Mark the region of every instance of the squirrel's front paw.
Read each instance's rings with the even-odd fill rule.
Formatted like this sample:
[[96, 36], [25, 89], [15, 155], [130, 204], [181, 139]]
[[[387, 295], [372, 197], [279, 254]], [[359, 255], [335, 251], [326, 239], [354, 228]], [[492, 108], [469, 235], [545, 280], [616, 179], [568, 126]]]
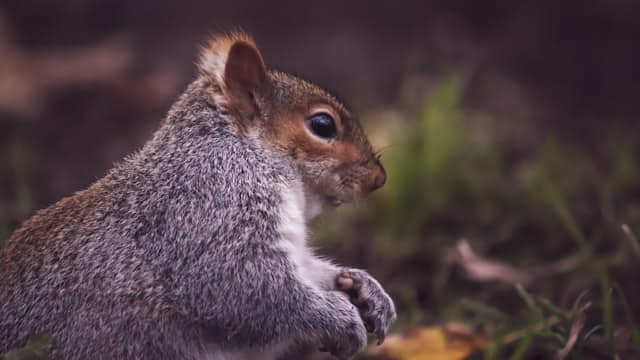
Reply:
[[359, 310], [367, 330], [376, 336], [378, 344], [381, 344], [384, 340], [389, 327], [395, 321], [396, 317], [395, 307], [392, 300], [382, 287], [373, 277], [363, 270], [353, 269], [345, 269], [339, 273], [336, 279], [337, 288], [349, 294], [352, 302], [357, 306]]
[[330, 320], [333, 329], [328, 332], [321, 344], [321, 351], [327, 351], [340, 360], [349, 359], [366, 346], [367, 342], [367, 332], [362, 320], [356, 308], [343, 293], [335, 292], [330, 292], [332, 308], [334, 308], [333, 319]]

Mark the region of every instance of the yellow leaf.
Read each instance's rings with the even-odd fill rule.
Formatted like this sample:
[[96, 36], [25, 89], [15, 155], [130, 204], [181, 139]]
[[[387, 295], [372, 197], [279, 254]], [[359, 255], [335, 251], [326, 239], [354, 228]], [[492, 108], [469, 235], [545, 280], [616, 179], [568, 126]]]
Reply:
[[[427, 327], [415, 329], [402, 336], [390, 336], [380, 348], [376, 350], [376, 353], [384, 355], [386, 358], [396, 360], [462, 360], [468, 357], [476, 349], [482, 346], [485, 341], [482, 337], [471, 332], [465, 333], [456, 330], [455, 332], [449, 331], [444, 327], [437, 326], [435, 327]], [[461, 326], [456, 324], [458, 330]]]

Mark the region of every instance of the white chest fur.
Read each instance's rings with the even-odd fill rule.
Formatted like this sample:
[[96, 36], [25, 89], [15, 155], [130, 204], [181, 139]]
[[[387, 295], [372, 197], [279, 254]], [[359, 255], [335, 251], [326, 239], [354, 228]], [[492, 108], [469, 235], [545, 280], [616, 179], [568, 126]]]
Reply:
[[306, 238], [305, 199], [304, 193], [300, 185], [297, 184], [290, 187], [281, 186], [281, 197], [282, 201], [280, 205], [278, 230], [283, 240], [297, 249], [302, 248], [306, 246]]
[[295, 184], [292, 186], [281, 186], [281, 198], [282, 200], [279, 211], [279, 219], [278, 230], [280, 234], [280, 241], [277, 245], [288, 254], [288, 257], [294, 267], [295, 275], [303, 282], [312, 286], [317, 286], [312, 282], [313, 274], [308, 273], [310, 269], [308, 265], [312, 262], [313, 256], [311, 251], [307, 246], [307, 230], [305, 214], [305, 196], [301, 185]]
[[313, 288], [325, 290], [331, 288], [334, 276], [337, 268], [329, 262], [318, 258], [307, 244], [307, 229], [306, 222], [317, 215], [322, 207], [311, 198], [305, 196], [301, 185], [281, 187], [281, 196], [282, 200], [279, 211], [280, 216], [278, 227], [280, 238], [279, 247], [286, 252], [294, 268], [294, 275], [303, 283]]

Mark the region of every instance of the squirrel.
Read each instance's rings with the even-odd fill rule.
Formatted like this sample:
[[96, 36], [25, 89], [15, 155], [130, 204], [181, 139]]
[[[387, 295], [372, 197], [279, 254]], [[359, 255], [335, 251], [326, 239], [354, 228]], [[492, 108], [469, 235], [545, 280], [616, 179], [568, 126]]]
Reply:
[[36, 213], [12, 234], [0, 251], [0, 353], [24, 345], [33, 335], [51, 335], [50, 359], [277, 359], [298, 347], [324, 351], [340, 359], [348, 359], [367, 345], [367, 333], [373, 333], [380, 344], [396, 316], [395, 305], [378, 281], [363, 270], [342, 267], [317, 256], [307, 244], [308, 221], [341, 204], [352, 202], [385, 185], [386, 173], [354, 114], [341, 102], [322, 88], [292, 75], [267, 68], [253, 39], [243, 31], [214, 36], [202, 50], [198, 76], [172, 106], [159, 128], [143, 147], [117, 164], [91, 186]]

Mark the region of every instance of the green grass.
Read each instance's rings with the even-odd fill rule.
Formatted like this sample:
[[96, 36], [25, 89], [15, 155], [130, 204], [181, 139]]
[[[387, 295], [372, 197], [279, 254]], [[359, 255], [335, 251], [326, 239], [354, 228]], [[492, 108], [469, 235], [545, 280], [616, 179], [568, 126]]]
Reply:
[[0, 354], [0, 360], [43, 360], [47, 359], [47, 350], [52, 340], [50, 336], [33, 336], [24, 347], [12, 350], [4, 354]]
[[14, 226], [25, 219], [32, 214], [34, 210], [33, 187], [33, 178], [36, 171], [37, 163], [34, 150], [24, 141], [16, 139], [0, 146], [0, 183], [7, 185], [0, 188], [0, 245], [8, 238]]

